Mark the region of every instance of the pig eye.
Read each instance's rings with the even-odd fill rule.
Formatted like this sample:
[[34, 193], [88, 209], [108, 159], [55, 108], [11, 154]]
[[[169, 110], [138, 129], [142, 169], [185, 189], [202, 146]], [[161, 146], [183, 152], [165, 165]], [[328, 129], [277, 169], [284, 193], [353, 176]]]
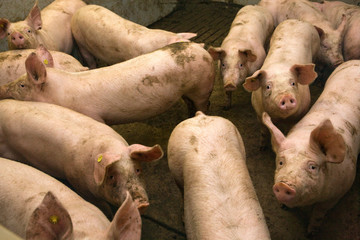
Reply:
[[312, 162], [308, 164], [308, 170], [311, 172], [316, 172], [318, 170], [318, 166], [314, 163]]
[[295, 86], [295, 82], [291, 82], [291, 86]]
[[270, 90], [268, 89], [271, 89], [271, 87], [272, 86], [268, 85], [267, 84], [266, 89]]
[[20, 85], [21, 88], [24, 88], [25, 86], [22, 82]]
[[243, 64], [241, 63], [240, 62], [239, 67], [243, 67]]
[[136, 168], [136, 170], [135, 170], [137, 175], [139, 175], [141, 173], [141, 169], [140, 168]]
[[8, 31], [7, 35], [9, 36], [10, 34]]

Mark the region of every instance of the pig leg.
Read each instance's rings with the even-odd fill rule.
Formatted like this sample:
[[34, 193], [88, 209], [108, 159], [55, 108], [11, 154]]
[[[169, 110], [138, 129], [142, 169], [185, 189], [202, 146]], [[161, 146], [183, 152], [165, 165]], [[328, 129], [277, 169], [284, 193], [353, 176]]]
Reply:
[[320, 203], [314, 204], [310, 220], [308, 226], [307, 231], [309, 236], [313, 236], [317, 234], [318, 233], [323, 222], [323, 220], [328, 210], [333, 208], [336, 204], [340, 198], [339, 198], [335, 200], [332, 200]]
[[194, 103], [191, 99], [185, 96], [182, 96], [182, 98], [186, 104], [187, 105], [189, 117], [191, 117], [195, 116], [196, 110]]
[[226, 95], [226, 104], [223, 109], [225, 110], [229, 110], [231, 108], [232, 102], [232, 91], [225, 91]]
[[96, 67], [96, 62], [94, 56], [85, 48], [81, 45], [82, 44], [77, 43], [79, 50], [82, 56], [90, 69], [95, 69]]

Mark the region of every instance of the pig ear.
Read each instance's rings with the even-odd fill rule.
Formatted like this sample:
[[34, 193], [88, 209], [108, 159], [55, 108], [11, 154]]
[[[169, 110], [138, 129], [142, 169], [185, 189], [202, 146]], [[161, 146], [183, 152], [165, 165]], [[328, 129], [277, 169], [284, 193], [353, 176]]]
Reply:
[[[96, 156], [96, 160], [94, 163], [94, 179], [97, 184], [100, 185], [102, 184], [106, 175], [106, 173], [112, 168], [109, 166], [116, 164], [117, 161], [116, 160], [119, 159], [120, 161], [121, 157], [122, 156], [109, 153], [103, 153]], [[117, 181], [117, 179], [113, 178], [114, 181]]]
[[315, 70], [315, 64], [295, 64], [291, 67], [290, 71], [294, 73], [297, 77], [297, 82], [303, 85], [308, 85], [312, 83], [317, 77], [318, 76]]
[[281, 144], [285, 139], [285, 137], [283, 133], [272, 123], [271, 118], [266, 112], [263, 112], [262, 117], [263, 124], [268, 128], [271, 134], [271, 141], [274, 153], [275, 151], [275, 154], [278, 150]]
[[343, 33], [345, 29], [346, 23], [347, 22], [346, 15], [344, 14], [342, 14], [342, 20], [340, 24], [336, 30], [336, 31], [340, 33], [341, 36], [343, 36]]
[[257, 58], [256, 55], [253, 54], [251, 50], [241, 50], [237, 51], [239, 52], [239, 55], [242, 54], [244, 54], [246, 56], [247, 60], [247, 61], [252, 62], [256, 61]]
[[28, 77], [34, 84], [41, 84], [45, 82], [46, 80], [46, 68], [45, 66], [34, 52], [28, 56], [28, 57], [25, 62], [25, 65]]
[[211, 55], [214, 60], [220, 60], [224, 59], [225, 55], [226, 57], [226, 52], [222, 49], [219, 47], [209, 47], [208, 50], [209, 54]]
[[0, 39], [2, 39], [6, 37], [7, 36], [7, 32], [10, 26], [10, 22], [6, 19], [2, 18], [0, 18]]
[[108, 232], [108, 239], [125, 239], [140, 240], [141, 236], [141, 226], [142, 224], [140, 215], [138, 210], [129, 192], [127, 190], [126, 194], [126, 198], [116, 213], [110, 225]]
[[310, 147], [316, 147], [321, 150], [326, 157], [326, 161], [332, 163], [339, 163], [343, 162], [345, 157], [346, 147], [345, 142], [343, 138], [334, 128], [330, 120], [328, 119], [321, 123], [311, 132], [310, 141]]
[[54, 67], [54, 63], [53, 58], [51, 54], [45, 47], [43, 44], [40, 44], [36, 49], [36, 54], [39, 58], [45, 65], [47, 67]]
[[262, 79], [265, 77], [266, 73], [266, 72], [262, 70], [258, 70], [251, 76], [246, 78], [244, 83], [243, 86], [248, 92], [256, 91], [259, 87], [260, 89]]
[[38, 1], [36, 0], [35, 4], [34, 5], [26, 19], [26, 21], [32, 28], [36, 30], [40, 30], [42, 27], [41, 11], [39, 7], [38, 6]]
[[193, 38], [197, 36], [197, 33], [183, 32], [185, 33], [177, 33], [177, 35], [181, 38], [185, 39], [189, 39]]
[[68, 212], [59, 201], [51, 192], [47, 192], [43, 200], [39, 206], [35, 209], [30, 218], [28, 224], [26, 228], [26, 239], [71, 239], [73, 232], [73, 227], [72, 223], [71, 218]]
[[144, 145], [138, 144], [133, 144], [129, 146], [130, 157], [135, 160], [140, 161], [148, 162], [152, 161], [157, 160], [163, 157], [163, 151], [160, 145], [158, 145], [158, 144], [152, 147], [142, 146]]
[[323, 29], [319, 27], [314, 25], [314, 26], [317, 31], [319, 35], [320, 39], [322, 39], [325, 33]]

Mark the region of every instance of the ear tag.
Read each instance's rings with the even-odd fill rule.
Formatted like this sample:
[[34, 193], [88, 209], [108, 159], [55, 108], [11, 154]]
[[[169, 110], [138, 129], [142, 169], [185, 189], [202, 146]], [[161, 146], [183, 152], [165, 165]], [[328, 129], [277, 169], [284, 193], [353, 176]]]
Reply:
[[4, 28], [4, 25], [2, 24], [0, 24], [0, 27], [3, 28]]
[[48, 64], [48, 60], [46, 59], [44, 59], [44, 64], [48, 65], [46, 64]]
[[59, 219], [59, 217], [55, 215], [52, 215], [52, 217], [51, 215], [49, 219], [50, 223], [55, 224], [57, 224]]
[[104, 158], [102, 157], [104, 156], [100, 155], [97, 160], [99, 164], [102, 160]]

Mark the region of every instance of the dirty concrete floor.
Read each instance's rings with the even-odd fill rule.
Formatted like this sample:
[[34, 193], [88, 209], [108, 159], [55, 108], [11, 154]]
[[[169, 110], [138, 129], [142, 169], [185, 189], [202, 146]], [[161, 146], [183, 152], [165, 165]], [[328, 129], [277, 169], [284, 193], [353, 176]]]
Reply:
[[[169, 137], [175, 126], [188, 117], [186, 105], [180, 100], [176, 105], [164, 113], [149, 120], [136, 123], [112, 126], [131, 144], [138, 143], [151, 146], [159, 143], [165, 151], [165, 156], [160, 160], [153, 163], [143, 164], [143, 172], [147, 185], [147, 190], [150, 201], [150, 206], [142, 218], [142, 240], [174, 239], [181, 240], [186, 239], [182, 218], [182, 200], [180, 192], [171, 177], [168, 167], [166, 152]], [[217, 73], [215, 87], [210, 100], [211, 104], [208, 114], [221, 116], [230, 120], [236, 125], [242, 136], [246, 148], [248, 168], [261, 205], [273, 240], [299, 240], [306, 239], [306, 228], [308, 221], [309, 208], [305, 209], [292, 209], [284, 210], [276, 200], [272, 191], [273, 179], [275, 167], [275, 155], [271, 150], [259, 151], [260, 125], [257, 121], [255, 113], [251, 105], [250, 94], [241, 87], [233, 95], [233, 107], [227, 111], [223, 110], [225, 99], [222, 83]], [[148, 27], [153, 28], [158, 28], [175, 32], [197, 32], [198, 36], [192, 40], [196, 42], [204, 42], [207, 46], [220, 46], [229, 29], [230, 25], [240, 6], [221, 3], [187, 3], [186, 5], [159, 21]], [[359, 231], [360, 225], [359, 217], [360, 213], [360, 180], [358, 176], [353, 187], [337, 205], [328, 213], [320, 233], [315, 239], [324, 240], [351, 240], [360, 239]], [[321, 92], [323, 79], [311, 84], [312, 99], [313, 103]]]

